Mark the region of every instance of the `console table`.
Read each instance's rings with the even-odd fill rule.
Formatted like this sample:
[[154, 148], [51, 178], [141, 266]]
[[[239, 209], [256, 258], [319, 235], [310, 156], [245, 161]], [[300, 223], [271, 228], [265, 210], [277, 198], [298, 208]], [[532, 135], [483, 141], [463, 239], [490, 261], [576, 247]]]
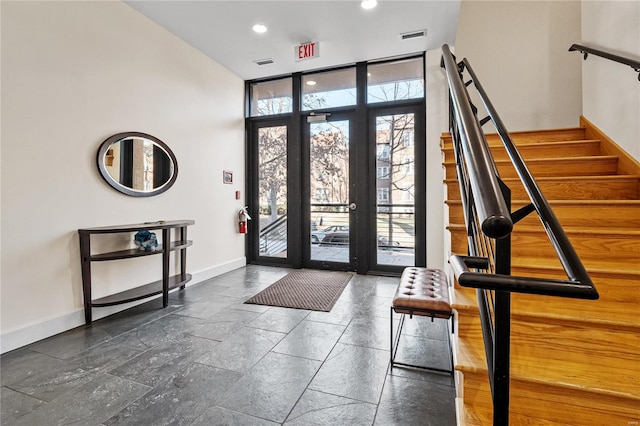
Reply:
[[[187, 240], [187, 227], [194, 224], [194, 220], [176, 220], [174, 221], [161, 221], [136, 224], [78, 229], [80, 244], [85, 320], [88, 325], [92, 323], [92, 308], [116, 305], [142, 299], [159, 294], [163, 295], [163, 307], [168, 306], [168, 291], [178, 287], [184, 288], [185, 284], [191, 280], [191, 275], [186, 273], [186, 248], [192, 245], [192, 241]], [[162, 254], [162, 279], [121, 292], [92, 300], [91, 263], [98, 261], [106, 261], [139, 257]], [[91, 254], [91, 236], [101, 234], [131, 233], [143, 230], [162, 230], [162, 244], [158, 245], [155, 251], [145, 251], [137, 248], [97, 254]], [[180, 262], [180, 273], [170, 277], [170, 254], [173, 250], [179, 252]], [[176, 229], [176, 241], [171, 240], [171, 229]]]

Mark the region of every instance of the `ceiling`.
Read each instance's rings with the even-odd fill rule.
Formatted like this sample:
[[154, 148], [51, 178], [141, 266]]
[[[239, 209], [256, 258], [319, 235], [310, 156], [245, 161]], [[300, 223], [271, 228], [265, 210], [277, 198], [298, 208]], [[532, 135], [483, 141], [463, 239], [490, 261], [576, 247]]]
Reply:
[[[441, 47], [445, 43], [454, 44], [460, 5], [460, 0], [440, 1], [421, 1], [381, 0], [373, 10], [362, 9], [359, 0], [309, 1], [305, 0], [275, 1], [211, 1], [124, 0], [127, 4], [198, 49], [245, 80], [255, 79], [350, 64], [360, 61], [380, 59], [420, 52]], [[319, 45], [319, 57], [295, 61], [298, 44], [311, 41]], [[426, 36], [402, 40], [400, 34], [413, 32], [426, 29]], [[253, 33], [252, 26], [258, 23], [268, 26], [268, 32], [261, 34]], [[254, 61], [272, 58], [273, 64], [257, 65]]]

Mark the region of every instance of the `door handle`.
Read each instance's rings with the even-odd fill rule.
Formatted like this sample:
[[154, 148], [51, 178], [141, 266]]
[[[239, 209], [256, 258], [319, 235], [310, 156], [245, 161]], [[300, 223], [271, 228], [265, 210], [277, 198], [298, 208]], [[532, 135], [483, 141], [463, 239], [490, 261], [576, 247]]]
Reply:
[[351, 211], [355, 211], [357, 207], [356, 203], [353, 203], [353, 202], [349, 204], [349, 208]]

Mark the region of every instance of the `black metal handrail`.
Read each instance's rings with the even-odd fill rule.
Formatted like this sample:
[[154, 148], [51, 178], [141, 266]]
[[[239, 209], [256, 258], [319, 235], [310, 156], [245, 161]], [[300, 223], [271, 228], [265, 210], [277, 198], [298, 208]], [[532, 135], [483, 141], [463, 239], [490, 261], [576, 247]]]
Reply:
[[[483, 223], [482, 231], [489, 237], [499, 238], [505, 236], [495, 231], [496, 237], [485, 231], [485, 221], [481, 212], [490, 211], [500, 204], [500, 213], [495, 213], [493, 217], [508, 218], [511, 223], [511, 216], [501, 195], [497, 174], [487, 176], [488, 171], [495, 168], [484, 134], [480, 128], [480, 123], [473, 113], [470, 97], [458, 72], [467, 69], [475, 86], [523, 184], [548, 236], [567, 274], [569, 281], [536, 279], [521, 276], [517, 286], [513, 278], [498, 277], [488, 278], [479, 273], [469, 272], [467, 268], [455, 269], [464, 281], [482, 280], [487, 285], [487, 279], [493, 280], [504, 289], [512, 287], [511, 291], [577, 298], [598, 299], [598, 293], [587, 272], [546, 199], [539, 188], [510, 137], [507, 130], [467, 61], [463, 60], [461, 68], [457, 65], [447, 45], [443, 45], [442, 51], [454, 109], [465, 109], [465, 114], [458, 119], [475, 121], [475, 126], [464, 123], [459, 127], [464, 155], [467, 165], [476, 208]], [[460, 267], [465, 264], [464, 258], [452, 263]], [[531, 285], [521, 286], [522, 281], [530, 281]], [[452, 86], [462, 87], [462, 90], [452, 90]], [[480, 159], [471, 157], [480, 152]], [[475, 169], [484, 169], [484, 173], [479, 173]], [[469, 127], [473, 127], [473, 132], [467, 133]], [[505, 219], [500, 225], [508, 224]], [[468, 118], [470, 113], [474, 118]]]
[[453, 109], [459, 128], [459, 133], [463, 140], [463, 152], [466, 162], [472, 166], [468, 170], [473, 191], [480, 203], [476, 205], [482, 225], [482, 230], [486, 235], [496, 238], [500, 238], [510, 233], [513, 227], [509, 211], [500, 193], [496, 167], [481, 129], [469, 102], [465, 86], [457, 73], [458, 68], [448, 46], [444, 45], [442, 49], [444, 66], [447, 71], [447, 76]]
[[[460, 285], [476, 288], [494, 407], [494, 425], [508, 425], [509, 398], [510, 296], [511, 292], [589, 299], [598, 299], [598, 293], [582, 263], [511, 139], [506, 128], [466, 59], [457, 64], [448, 46], [444, 44], [442, 62], [449, 84], [451, 112], [451, 129], [468, 239], [469, 256], [453, 255], [449, 262]], [[560, 280], [511, 276], [511, 232], [515, 224], [532, 212], [536, 212], [569, 280]], [[516, 211], [510, 213], [510, 190], [500, 178], [481, 126], [490, 121], [493, 123], [532, 203]], [[489, 116], [480, 120], [466, 88], [473, 84]], [[465, 83], [462, 76], [466, 70], [472, 79]]]
[[572, 44], [568, 51], [580, 51], [583, 55], [585, 61], [590, 53], [591, 54], [619, 63], [629, 66], [639, 73], [638, 75], [638, 79], [640, 82], [640, 61], [625, 57], [615, 54], [601, 50], [577, 44]]

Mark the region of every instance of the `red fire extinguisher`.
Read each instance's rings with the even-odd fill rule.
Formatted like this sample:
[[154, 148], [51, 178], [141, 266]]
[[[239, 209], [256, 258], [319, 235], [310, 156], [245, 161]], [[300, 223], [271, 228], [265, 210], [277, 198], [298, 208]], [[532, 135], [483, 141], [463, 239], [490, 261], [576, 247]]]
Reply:
[[247, 232], [247, 221], [251, 219], [247, 212], [248, 206], [243, 207], [245, 208], [239, 210], [238, 214], [239, 232], [241, 234], [246, 234]]

